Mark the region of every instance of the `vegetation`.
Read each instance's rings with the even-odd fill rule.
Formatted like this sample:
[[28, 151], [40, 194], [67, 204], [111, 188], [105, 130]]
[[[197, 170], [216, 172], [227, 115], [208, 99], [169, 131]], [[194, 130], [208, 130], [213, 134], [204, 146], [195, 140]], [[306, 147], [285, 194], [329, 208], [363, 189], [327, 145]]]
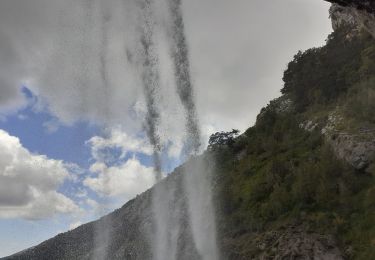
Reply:
[[307, 230], [313, 230], [325, 234], [332, 234], [339, 239], [342, 248], [349, 259], [375, 259], [375, 171], [368, 173], [358, 171], [336, 158], [319, 131], [306, 131], [300, 127], [300, 122], [312, 113], [326, 115], [332, 107], [339, 106], [347, 119], [358, 124], [375, 124], [375, 41], [365, 33], [353, 33], [352, 28], [345, 27], [329, 36], [326, 46], [298, 53], [288, 67], [284, 76], [285, 85], [281, 92], [292, 97], [296, 111], [279, 113], [271, 104], [261, 112], [256, 123], [230, 145], [211, 151], [217, 159], [217, 168], [219, 175], [220, 210], [227, 225], [220, 230], [251, 252], [251, 243], [247, 235], [262, 232], [294, 223], [303, 223]]
[[220, 146], [224, 145], [228, 145], [230, 146], [234, 144], [234, 138], [239, 135], [239, 130], [235, 129], [231, 129], [233, 130], [229, 132], [217, 132], [211, 135], [209, 139], [208, 149], [211, 150]]
[[299, 52], [289, 64], [283, 78], [285, 83], [284, 88], [280, 91], [284, 94], [290, 94], [295, 102], [297, 111], [303, 112], [309, 106], [316, 104], [320, 104], [324, 105], [335, 100], [340, 95], [347, 91], [351, 86], [362, 79], [374, 76], [375, 67], [374, 63], [375, 51], [374, 42], [370, 35], [363, 33], [359, 35], [353, 32], [353, 28], [343, 25], [340, 29], [334, 32], [328, 37], [326, 46], [319, 48], [314, 48], [310, 49], [305, 52]]

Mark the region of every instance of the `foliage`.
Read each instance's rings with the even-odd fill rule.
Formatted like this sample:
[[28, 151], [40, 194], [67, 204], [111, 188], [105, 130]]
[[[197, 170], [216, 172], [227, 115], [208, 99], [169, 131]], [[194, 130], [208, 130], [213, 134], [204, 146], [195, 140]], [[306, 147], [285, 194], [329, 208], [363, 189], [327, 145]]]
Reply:
[[273, 227], [296, 222], [304, 223], [315, 232], [336, 235], [349, 259], [375, 259], [374, 245], [375, 241], [375, 168], [372, 175], [357, 171], [342, 161], [338, 160], [318, 129], [311, 132], [301, 129], [300, 123], [312, 115], [319, 115], [324, 122], [332, 108], [340, 108], [345, 124], [352, 124], [357, 129], [363, 126], [373, 130], [375, 123], [375, 42], [367, 33], [354, 33], [352, 29], [343, 27], [329, 36], [326, 46], [298, 53], [285, 72], [282, 93], [292, 98], [295, 111], [278, 112], [277, 104], [271, 104], [262, 110], [257, 119], [256, 124], [239, 137], [231, 139], [231, 145], [208, 150], [216, 156], [219, 181], [218, 191], [221, 215], [228, 224], [219, 230], [234, 238], [235, 244], [249, 245], [242, 239], [248, 239], [255, 232], [265, 232]]
[[[248, 129], [244, 135], [236, 139], [232, 147], [223, 148], [213, 151], [217, 159], [218, 169], [221, 180], [221, 188], [220, 209], [225, 217], [228, 224], [223, 232], [228, 232], [236, 236], [250, 232], [266, 230], [270, 225], [301, 220], [311, 226], [315, 231], [335, 235], [340, 238], [342, 243], [351, 245], [354, 251], [352, 257], [364, 258], [372, 255], [371, 248], [375, 234], [375, 220], [369, 216], [375, 213], [375, 202], [373, 198], [375, 187], [374, 177], [362, 173], [358, 173], [352, 168], [336, 158], [321, 136], [319, 132], [308, 132], [298, 127], [298, 115], [292, 114], [276, 114], [269, 112], [263, 114], [255, 126]], [[240, 160], [236, 159], [237, 147], [239, 139], [242, 150], [246, 151], [246, 156]], [[267, 131], [264, 130], [266, 121], [268, 125]]]
[[368, 34], [364, 32], [360, 34], [353, 32], [353, 28], [347, 26], [343, 26], [328, 37], [326, 46], [319, 48], [313, 48], [303, 52], [299, 52], [289, 64], [283, 78], [285, 84], [281, 92], [291, 94], [295, 102], [298, 111], [303, 111], [309, 106], [316, 104], [326, 104], [336, 99], [341, 94], [347, 91], [354, 83], [358, 82], [361, 78], [373, 76], [375, 69], [375, 42]]
[[235, 129], [231, 129], [233, 130], [229, 132], [217, 132], [211, 135], [209, 139], [209, 142], [208, 149], [212, 149], [215, 147], [224, 145], [228, 145], [230, 146], [234, 144], [234, 138], [239, 135], [239, 130]]
[[349, 91], [347, 95], [344, 100], [343, 105], [345, 115], [349, 118], [353, 118], [359, 123], [365, 123], [368, 125], [375, 125], [375, 76], [364, 79], [360, 82], [354, 85]]

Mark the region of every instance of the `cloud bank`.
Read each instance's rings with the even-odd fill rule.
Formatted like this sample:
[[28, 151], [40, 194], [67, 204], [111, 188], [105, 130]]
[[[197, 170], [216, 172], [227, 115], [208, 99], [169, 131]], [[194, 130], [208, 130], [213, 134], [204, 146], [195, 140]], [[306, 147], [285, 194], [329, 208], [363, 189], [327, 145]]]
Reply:
[[123, 202], [128, 200], [150, 188], [156, 181], [152, 166], [148, 167], [142, 164], [140, 160], [135, 157], [135, 155], [146, 156], [151, 156], [153, 152], [151, 145], [147, 144], [144, 139], [139, 138], [128, 135], [119, 128], [111, 128], [105, 136], [95, 136], [86, 142], [90, 147], [93, 162], [90, 167], [91, 175], [83, 180], [83, 184], [100, 195], [109, 198], [115, 198], [119, 199]]
[[31, 153], [23, 147], [18, 138], [10, 135], [6, 132], [0, 129], [0, 218], [14, 218], [37, 219], [47, 218], [60, 213], [73, 213], [79, 210], [78, 206], [69, 198], [58, 191], [59, 187], [63, 184], [65, 180], [69, 179], [70, 175], [63, 162], [61, 161], [50, 159], [45, 156]]
[[96, 163], [91, 166], [90, 170], [98, 175], [95, 177], [89, 177], [83, 182], [88, 187], [102, 195], [113, 197], [119, 197], [123, 200], [127, 201], [151, 187], [155, 182], [155, 177], [153, 172], [153, 168], [143, 166], [137, 159], [133, 158], [120, 165], [116, 166], [108, 166], [103, 163]]

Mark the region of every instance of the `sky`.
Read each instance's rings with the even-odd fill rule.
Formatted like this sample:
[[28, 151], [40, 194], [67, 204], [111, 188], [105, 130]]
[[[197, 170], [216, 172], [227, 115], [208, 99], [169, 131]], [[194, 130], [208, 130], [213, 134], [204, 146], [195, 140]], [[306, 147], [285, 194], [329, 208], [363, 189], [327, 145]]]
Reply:
[[[136, 21], [132, 1], [117, 0], [93, 1], [79, 0], [1, 0], [0, 5], [0, 256], [5, 256], [34, 245], [48, 238], [96, 218], [116, 208], [153, 185], [155, 181], [152, 165], [152, 149], [144, 133], [145, 104], [137, 67]], [[260, 109], [281, 93], [283, 72], [296, 51], [323, 45], [327, 36], [332, 31], [328, 13], [329, 4], [323, 1], [311, 0], [233, 0], [183, 0], [183, 12], [194, 88], [200, 125], [205, 142], [214, 131], [237, 129], [244, 131], [253, 124]], [[182, 162], [181, 153], [184, 137], [181, 105], [176, 97], [165, 35], [161, 29], [164, 22], [162, 8], [155, 8], [159, 18], [156, 25], [162, 90], [158, 99], [163, 119], [159, 131], [163, 146], [163, 174], [167, 174]]]

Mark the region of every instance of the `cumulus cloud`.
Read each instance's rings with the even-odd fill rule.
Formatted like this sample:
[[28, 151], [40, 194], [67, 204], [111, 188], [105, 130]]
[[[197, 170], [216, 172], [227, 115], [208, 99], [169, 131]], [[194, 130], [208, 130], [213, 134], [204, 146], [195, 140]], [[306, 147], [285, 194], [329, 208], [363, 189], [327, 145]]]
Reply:
[[[153, 172], [153, 168], [144, 166], [134, 155], [139, 154], [143, 156], [148, 156], [152, 155], [152, 147], [143, 139], [128, 135], [119, 128], [113, 128], [108, 130], [106, 136], [95, 136], [86, 142], [90, 146], [92, 157], [94, 162], [89, 169], [92, 175], [84, 179], [83, 184], [100, 195], [111, 198], [121, 198], [121, 201], [128, 200], [149, 188], [155, 183], [155, 177]], [[96, 209], [99, 207], [93, 203], [91, 199], [86, 201], [86, 204]], [[134, 156], [129, 159], [128, 155]]]
[[93, 158], [97, 161], [104, 161], [108, 160], [113, 161], [107, 156], [114, 155], [110, 152], [108, 152], [108, 149], [115, 149], [117, 148], [121, 150], [121, 153], [118, 159], [122, 159], [126, 157], [127, 153], [131, 152], [134, 153], [141, 153], [147, 155], [152, 155], [152, 148], [144, 139], [140, 138], [133, 137], [123, 131], [119, 128], [112, 128], [106, 132], [108, 133], [105, 137], [95, 136], [86, 142], [90, 147]]
[[76, 221], [72, 223], [69, 225], [69, 230], [72, 230], [82, 225], [83, 223], [80, 221]]
[[91, 166], [91, 171], [98, 175], [95, 177], [89, 177], [83, 182], [86, 186], [104, 196], [119, 197], [128, 200], [136, 195], [141, 193], [152, 186], [155, 182], [155, 178], [153, 172], [153, 168], [144, 166], [135, 158], [133, 158], [128, 160], [124, 163], [118, 166], [113, 166], [109, 167], [103, 163], [96, 163]]
[[12, 218], [16, 217], [28, 219], [40, 219], [50, 217], [58, 213], [72, 213], [79, 210], [77, 205], [70, 199], [57, 191], [64, 181], [70, 178], [70, 174], [62, 161], [54, 160], [47, 158], [46, 156], [33, 154], [23, 147], [18, 138], [10, 135], [6, 132], [0, 129], [0, 218]]

